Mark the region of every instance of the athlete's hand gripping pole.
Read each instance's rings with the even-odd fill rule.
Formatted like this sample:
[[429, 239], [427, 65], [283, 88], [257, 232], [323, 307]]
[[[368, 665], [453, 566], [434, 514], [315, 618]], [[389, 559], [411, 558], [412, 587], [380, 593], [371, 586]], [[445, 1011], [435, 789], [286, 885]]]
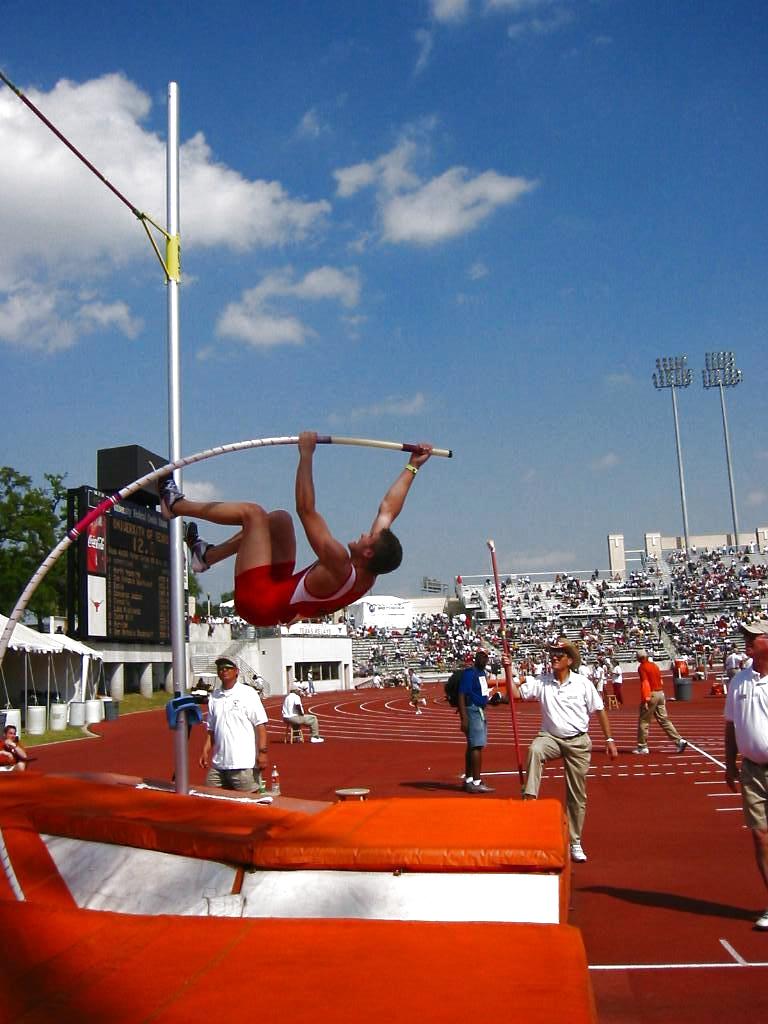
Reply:
[[511, 662], [502, 601], [494, 541], [489, 539], [487, 543], [491, 556], [492, 567], [494, 578], [496, 595], [504, 655], [504, 667], [507, 690], [511, 712], [513, 729], [515, 752], [521, 787], [524, 787], [524, 777], [520, 745], [518, 735], [515, 705], [515, 699], [512, 692], [512, 685]]

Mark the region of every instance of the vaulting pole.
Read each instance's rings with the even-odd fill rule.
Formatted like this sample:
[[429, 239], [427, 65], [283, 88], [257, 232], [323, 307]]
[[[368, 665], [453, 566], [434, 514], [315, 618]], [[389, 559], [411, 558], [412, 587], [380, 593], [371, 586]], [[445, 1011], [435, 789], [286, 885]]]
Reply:
[[505, 657], [504, 669], [512, 720], [515, 752], [521, 787], [525, 786], [520, 745], [519, 744], [515, 706], [515, 699], [512, 692], [511, 662], [504, 615], [494, 541], [489, 539], [487, 543], [491, 556], [492, 568], [494, 577], [498, 611], [499, 615], [503, 649]]

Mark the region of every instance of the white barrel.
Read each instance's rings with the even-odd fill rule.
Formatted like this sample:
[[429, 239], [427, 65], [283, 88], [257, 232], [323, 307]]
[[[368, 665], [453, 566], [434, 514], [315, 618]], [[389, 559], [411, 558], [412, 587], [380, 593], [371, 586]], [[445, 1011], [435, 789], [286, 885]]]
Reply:
[[85, 700], [85, 707], [84, 711], [85, 717], [85, 724], [90, 724], [100, 722], [103, 716], [103, 705], [101, 700], [97, 699]]
[[5, 726], [15, 726], [18, 734], [20, 735], [21, 731], [21, 714], [20, 709], [6, 708], [3, 712], [5, 719]]
[[49, 714], [49, 727], [51, 731], [64, 731], [67, 724], [67, 717], [68, 707], [66, 703], [61, 703], [57, 702], [50, 705]]
[[44, 734], [46, 730], [47, 710], [45, 705], [28, 705], [26, 709], [26, 731], [32, 735], [40, 735]]
[[69, 724], [76, 727], [85, 725], [85, 704], [82, 702], [77, 702], [73, 701], [68, 705], [69, 709]]

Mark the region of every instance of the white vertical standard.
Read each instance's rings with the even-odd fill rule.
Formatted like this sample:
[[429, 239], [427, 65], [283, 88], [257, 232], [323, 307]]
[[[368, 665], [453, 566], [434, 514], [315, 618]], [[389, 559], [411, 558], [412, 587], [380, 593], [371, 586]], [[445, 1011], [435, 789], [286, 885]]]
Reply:
[[[170, 81], [168, 88], [167, 188], [167, 220], [166, 261], [168, 294], [167, 303], [169, 454], [170, 461], [177, 462], [181, 456], [181, 398], [179, 336], [179, 285], [180, 271], [179, 210], [179, 144], [178, 85]], [[179, 516], [170, 521], [170, 632], [172, 651], [172, 667], [174, 692], [183, 694], [187, 691], [186, 665], [183, 524]], [[174, 732], [176, 793], [187, 794], [189, 785], [188, 772], [186, 714], [182, 713], [180, 722]], [[176, 470], [173, 476], [181, 489], [182, 483], [180, 470]]]

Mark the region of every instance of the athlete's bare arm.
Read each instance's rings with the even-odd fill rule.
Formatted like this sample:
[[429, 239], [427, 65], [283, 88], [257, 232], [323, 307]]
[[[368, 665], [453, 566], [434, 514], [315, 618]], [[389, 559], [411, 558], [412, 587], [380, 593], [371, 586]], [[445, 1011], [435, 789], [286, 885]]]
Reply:
[[421, 442], [417, 451], [411, 454], [408, 462], [384, 496], [382, 500], [370, 531], [374, 535], [383, 529], [388, 528], [401, 512], [409, 490], [416, 475], [406, 467], [410, 465], [418, 469], [430, 458], [433, 446]]
[[296, 510], [309, 543], [321, 564], [335, 577], [342, 581], [350, 574], [350, 557], [347, 548], [333, 536], [325, 520], [315, 507], [315, 490], [313, 478], [313, 457], [316, 446], [317, 433], [310, 431], [303, 431], [299, 437], [299, 462], [297, 467], [295, 492]]

